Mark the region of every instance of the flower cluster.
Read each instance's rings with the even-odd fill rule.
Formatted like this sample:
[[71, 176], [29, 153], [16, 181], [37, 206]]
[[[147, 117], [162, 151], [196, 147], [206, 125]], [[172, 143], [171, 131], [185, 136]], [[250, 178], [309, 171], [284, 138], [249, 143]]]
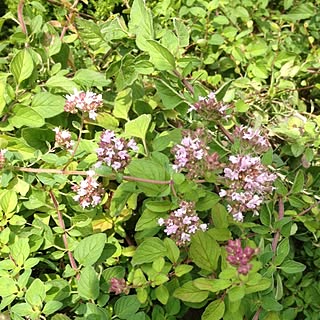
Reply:
[[204, 175], [207, 171], [211, 171], [219, 167], [218, 154], [216, 153], [209, 155], [207, 146], [203, 138], [205, 132], [201, 129], [197, 129], [195, 132], [187, 131], [184, 132], [184, 136], [180, 143], [173, 147], [171, 152], [174, 154], [175, 158], [173, 169], [178, 172], [183, 170], [188, 172], [188, 178], [196, 178]]
[[52, 130], [55, 132], [55, 142], [56, 146], [67, 149], [68, 151], [72, 151], [75, 141], [71, 140], [71, 134], [69, 130], [63, 130], [57, 127]]
[[4, 166], [6, 161], [5, 154], [7, 151], [7, 149], [0, 149], [0, 168], [1, 170]]
[[256, 214], [258, 214], [257, 210], [264, 200], [264, 196], [273, 190], [272, 184], [276, 178], [276, 175], [271, 173], [268, 168], [261, 164], [261, 161], [259, 157], [253, 157], [249, 155], [229, 156], [230, 166], [224, 168], [224, 175], [226, 183], [229, 187], [228, 190], [221, 189], [219, 195], [226, 198], [229, 203], [228, 210], [233, 216], [236, 221], [243, 221], [243, 212], [252, 211]]
[[87, 92], [81, 91], [76, 90], [78, 89], [74, 89], [74, 94], [66, 96], [66, 102], [64, 107], [64, 111], [67, 112], [75, 114], [80, 110], [80, 111], [88, 113], [89, 118], [95, 120], [97, 115], [96, 110], [101, 107], [103, 103], [102, 96], [101, 94], [96, 94], [92, 92], [88, 91]]
[[165, 233], [169, 236], [175, 241], [178, 246], [183, 246], [188, 244], [191, 239], [191, 235], [195, 233], [198, 230], [207, 231], [207, 224], [201, 224], [198, 216], [195, 210], [195, 206], [194, 202], [181, 201], [178, 209], [170, 213], [170, 215], [167, 219], [159, 218], [157, 223], [161, 226], [165, 225]]
[[228, 117], [227, 111], [230, 107], [230, 106], [221, 101], [217, 101], [216, 96], [214, 92], [210, 92], [207, 97], [204, 97], [200, 96], [198, 100], [198, 101], [189, 108], [188, 112], [195, 111], [202, 117], [207, 120], [219, 120], [219, 119]]
[[117, 295], [121, 294], [122, 293], [128, 294], [130, 289], [129, 288], [126, 283], [125, 279], [121, 278], [122, 279], [116, 278], [111, 278], [110, 281], [110, 286], [109, 291], [110, 293], [114, 293]]
[[241, 274], [246, 275], [252, 268], [252, 264], [249, 264], [252, 258], [257, 252], [258, 251], [248, 246], [243, 249], [244, 248], [242, 248], [240, 239], [235, 239], [237, 240], [229, 240], [227, 245], [226, 248], [227, 254], [228, 252], [227, 260], [232, 266], [236, 267], [239, 274]]
[[116, 137], [114, 131], [109, 130], [105, 130], [101, 135], [99, 147], [96, 151], [98, 156], [98, 167], [102, 162], [111, 167], [115, 170], [119, 170], [126, 167], [129, 163], [131, 159], [129, 152], [132, 151], [137, 152], [138, 148], [135, 141], [131, 138], [128, 142], [123, 138]]
[[95, 172], [93, 170], [89, 170], [86, 179], [82, 180], [80, 184], [81, 185], [74, 185], [72, 188], [73, 191], [77, 193], [73, 198], [76, 201], [80, 203], [80, 205], [84, 208], [91, 206], [96, 206], [100, 203], [105, 192], [101, 185], [97, 181], [97, 180], [94, 176]]
[[270, 148], [270, 144], [266, 136], [261, 134], [260, 129], [248, 128], [243, 127], [245, 126], [239, 126], [241, 127], [236, 127], [234, 131], [234, 136], [239, 139], [241, 143], [241, 147], [244, 148], [248, 149], [252, 151], [253, 150], [258, 153], [264, 152], [268, 150]]

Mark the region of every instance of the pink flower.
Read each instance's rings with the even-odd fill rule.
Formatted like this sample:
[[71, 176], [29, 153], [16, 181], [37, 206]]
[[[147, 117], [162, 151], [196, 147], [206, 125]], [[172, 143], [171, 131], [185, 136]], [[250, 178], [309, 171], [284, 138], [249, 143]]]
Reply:
[[64, 148], [70, 152], [72, 151], [75, 141], [71, 140], [71, 134], [69, 130], [63, 130], [57, 127], [52, 130], [56, 133], [55, 136], [55, 142], [56, 146], [63, 148]]
[[64, 111], [67, 112], [75, 114], [79, 111], [83, 112], [88, 113], [89, 118], [95, 120], [97, 115], [96, 111], [97, 111], [98, 108], [102, 107], [103, 103], [102, 96], [101, 94], [98, 95], [94, 93], [89, 91], [85, 92], [83, 91], [79, 91], [76, 89], [74, 89], [74, 94], [66, 96], [66, 102], [64, 107]]
[[133, 139], [127, 141], [123, 138], [119, 138], [115, 135], [114, 131], [109, 130], [105, 130], [101, 135], [100, 140], [99, 147], [96, 151], [98, 156], [98, 160], [113, 168], [113, 169], [117, 171], [124, 168], [128, 165], [131, 160], [131, 156], [130, 156], [129, 152], [137, 152], [137, 145]]
[[167, 219], [159, 218], [157, 223], [161, 226], [166, 226], [164, 232], [174, 240], [178, 246], [185, 246], [190, 242], [191, 238], [191, 234], [193, 234], [198, 230], [207, 231], [207, 224], [200, 224], [199, 218], [195, 210], [195, 205], [193, 202], [181, 201], [179, 206], [181, 207], [170, 213], [170, 215]]
[[251, 270], [252, 266], [249, 262], [257, 252], [258, 251], [248, 246], [243, 249], [242, 248], [240, 239], [235, 239], [237, 240], [229, 240], [227, 245], [226, 248], [227, 254], [228, 252], [227, 260], [231, 265], [236, 267], [239, 274], [241, 274], [245, 275]]
[[72, 188], [73, 191], [77, 193], [73, 198], [76, 201], [84, 208], [91, 206], [94, 207], [98, 205], [100, 203], [105, 192], [101, 184], [99, 184], [94, 176], [94, 171], [90, 170], [85, 180], [82, 180], [79, 185], [74, 185]]
[[224, 177], [225, 184], [228, 189], [221, 189], [219, 196], [225, 198], [228, 203], [228, 210], [233, 216], [236, 221], [243, 221], [243, 214], [248, 211], [252, 211], [256, 215], [259, 208], [263, 202], [265, 197], [273, 191], [272, 184], [276, 178], [276, 175], [271, 173], [268, 168], [262, 165], [259, 157], [253, 157], [249, 155], [238, 155], [229, 157], [230, 164], [224, 168]]

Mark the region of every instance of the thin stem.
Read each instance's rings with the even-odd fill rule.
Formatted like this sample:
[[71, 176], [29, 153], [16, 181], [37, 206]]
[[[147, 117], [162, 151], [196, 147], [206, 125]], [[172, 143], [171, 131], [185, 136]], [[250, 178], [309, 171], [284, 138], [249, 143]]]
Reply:
[[174, 182], [171, 178], [170, 183], [170, 187], [172, 192], [175, 198], [176, 197], [177, 199], [177, 194], [175, 189], [174, 186]]
[[258, 320], [259, 318], [260, 312], [261, 314], [262, 309], [260, 306], [259, 308], [256, 312], [252, 320]]
[[[281, 197], [279, 197], [278, 219], [279, 221], [283, 219], [284, 215], [284, 205], [283, 198]], [[280, 229], [278, 229], [273, 239], [272, 244], [272, 250], [274, 253], [275, 255], [277, 246], [280, 236]], [[273, 259], [274, 261], [275, 256], [274, 254]]]
[[63, 233], [62, 237], [64, 244], [65, 248], [67, 251], [71, 267], [75, 270], [76, 274], [76, 277], [79, 281], [80, 276], [78, 272], [79, 271], [77, 267], [77, 265], [71, 251], [69, 250], [67, 238], [67, 233], [65, 227], [65, 225], [61, 211], [59, 209], [59, 205], [57, 200], [52, 190], [50, 190], [49, 193], [58, 216], [59, 225], [64, 232]]
[[183, 78], [183, 77], [177, 70], [173, 70], [173, 73], [180, 79], [187, 89], [191, 94], [194, 94], [194, 89], [192, 85], [186, 80], [188, 79]]
[[72, 152], [71, 156], [69, 160], [63, 168], [64, 171], [72, 161], [75, 155], [80, 143], [83, 130], [84, 122], [84, 116], [82, 115], [81, 119], [81, 123], [80, 125], [78, 138], [74, 148]]
[[[18, 20], [23, 33], [28, 37], [28, 36], [26, 25], [23, 17], [23, 13], [24, 1], [26, 0], [20, 0], [18, 5], [17, 10]], [[25, 46], [28, 47], [29, 45], [27, 41], [26, 40]]]
[[220, 131], [223, 132], [223, 133], [231, 143], [234, 143], [234, 139], [227, 129], [225, 129], [222, 125], [218, 123], [217, 125]]
[[[68, 15], [67, 19], [70, 25], [71, 24], [73, 23], [72, 19], [73, 20], [75, 13], [76, 12], [72, 12]], [[62, 40], [65, 34], [69, 27], [67, 24], [66, 26], [64, 26], [60, 36], [61, 41]], [[71, 9], [73, 9], [78, 5], [79, 1], [80, 0], [75, 0], [72, 6], [71, 5]]]
[[[37, 168], [15, 167], [13, 167], [15, 170], [23, 172], [36, 173], [50, 173], [54, 174], [73, 175], [78, 175], [87, 176], [88, 174], [86, 171], [57, 169]], [[137, 177], [127, 176], [126, 175], [122, 177], [122, 179], [128, 181], [133, 181], [149, 183], [161, 185], [169, 185], [171, 184], [171, 180], [166, 180], [164, 181], [160, 180], [146, 179]], [[102, 177], [106, 177], [110, 179], [116, 179], [116, 175], [112, 173], [112, 174], [107, 175], [103, 175], [97, 174], [97, 175]]]

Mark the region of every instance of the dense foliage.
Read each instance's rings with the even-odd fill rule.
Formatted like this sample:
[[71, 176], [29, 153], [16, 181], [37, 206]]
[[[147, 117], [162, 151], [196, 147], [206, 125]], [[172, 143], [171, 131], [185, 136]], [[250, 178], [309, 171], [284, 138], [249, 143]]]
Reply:
[[7, 12], [0, 20], [1, 43], [0, 48], [0, 160], [1, 168], [0, 211], [0, 319], [95, 319], [150, 320], [201, 319], [205, 320], [276, 319], [318, 319], [320, 308], [320, 252], [318, 238], [320, 234], [320, 131], [319, 36], [320, 22], [319, 1], [216, 0], [103, 1], [99, 0], [27, 1], [7, 1]]

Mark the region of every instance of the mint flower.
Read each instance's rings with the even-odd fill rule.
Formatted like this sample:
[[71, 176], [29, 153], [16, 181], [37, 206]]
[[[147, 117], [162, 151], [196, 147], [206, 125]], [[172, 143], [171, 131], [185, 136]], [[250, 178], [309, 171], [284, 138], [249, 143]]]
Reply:
[[111, 167], [117, 171], [124, 168], [128, 165], [131, 160], [130, 152], [137, 152], [138, 148], [133, 138], [128, 141], [125, 139], [116, 137], [114, 131], [109, 130], [105, 130], [101, 135], [99, 147], [96, 151], [97, 153], [99, 162], [98, 162], [97, 166], [101, 165], [101, 163], [105, 163], [106, 165]]
[[191, 235], [195, 233], [198, 230], [207, 231], [207, 224], [201, 224], [198, 216], [195, 210], [195, 206], [194, 202], [181, 201], [178, 209], [170, 213], [170, 215], [167, 219], [159, 218], [157, 223], [161, 226], [165, 226], [164, 232], [174, 240], [178, 246], [184, 246], [188, 244], [191, 240]]
[[252, 264], [249, 264], [249, 263], [253, 257], [257, 252], [258, 251], [248, 246], [243, 249], [244, 248], [242, 248], [240, 239], [235, 239], [237, 240], [229, 240], [227, 245], [226, 248], [227, 254], [228, 252], [227, 260], [232, 266], [236, 267], [239, 274], [241, 274], [246, 275], [252, 268]]
[[271, 146], [266, 136], [261, 133], [260, 129], [256, 129], [249, 127], [250, 128], [246, 128], [243, 126], [239, 126], [241, 127], [236, 127], [234, 131], [234, 136], [240, 140], [241, 147], [245, 149], [259, 153], [267, 151]]
[[73, 198], [76, 201], [84, 208], [91, 206], [94, 207], [98, 205], [101, 201], [103, 197], [105, 192], [101, 184], [96, 181], [98, 180], [94, 177], [95, 173], [93, 170], [89, 170], [86, 179], [82, 180], [80, 183], [80, 185], [76, 185], [72, 186], [72, 190], [77, 193]]
[[56, 146], [67, 149], [70, 153], [72, 150], [75, 142], [72, 140], [71, 139], [71, 134], [69, 130], [63, 130], [57, 127], [52, 130], [56, 133], [55, 136], [55, 142]]
[[7, 151], [7, 149], [0, 149], [0, 168], [1, 170], [4, 166], [6, 161], [5, 154]]
[[216, 153], [209, 155], [208, 150], [207, 144], [204, 139], [205, 133], [202, 129], [198, 129], [194, 132], [185, 130], [183, 138], [180, 143], [173, 147], [171, 151], [174, 155], [175, 159], [174, 162], [173, 169], [178, 172], [183, 171], [187, 171], [188, 178], [196, 178], [202, 176], [204, 176], [206, 172], [219, 168], [218, 154]]
[[97, 113], [96, 112], [98, 108], [102, 107], [103, 103], [102, 96], [101, 94], [96, 94], [92, 92], [88, 91], [87, 92], [81, 91], [76, 90], [78, 89], [74, 89], [74, 94], [66, 96], [66, 102], [64, 107], [64, 111], [67, 112], [71, 113], [76, 114], [79, 110], [83, 112], [88, 113], [89, 118], [95, 120], [97, 115]]
[[124, 278], [118, 279], [120, 278], [111, 278], [110, 281], [110, 286], [109, 291], [110, 293], [114, 293], [117, 295], [121, 294], [122, 293], [128, 294], [130, 289], [127, 285], [125, 280]]
[[221, 101], [217, 101], [216, 96], [214, 92], [211, 92], [205, 97], [200, 96], [198, 100], [199, 101], [195, 103], [189, 108], [188, 112], [194, 111], [202, 117], [207, 120], [217, 120], [228, 117], [227, 111], [230, 109], [230, 106]]
[[243, 155], [245, 156], [238, 155], [229, 157], [230, 164], [224, 168], [224, 180], [228, 189], [221, 189], [219, 195], [227, 200], [228, 204], [227, 209], [233, 216], [236, 221], [243, 221], [244, 216], [242, 215], [246, 212], [251, 211], [256, 215], [258, 214], [258, 209], [263, 202], [265, 197], [273, 191], [272, 185], [277, 175], [270, 173], [268, 168], [261, 164], [261, 161], [259, 157], [253, 157], [249, 155]]

